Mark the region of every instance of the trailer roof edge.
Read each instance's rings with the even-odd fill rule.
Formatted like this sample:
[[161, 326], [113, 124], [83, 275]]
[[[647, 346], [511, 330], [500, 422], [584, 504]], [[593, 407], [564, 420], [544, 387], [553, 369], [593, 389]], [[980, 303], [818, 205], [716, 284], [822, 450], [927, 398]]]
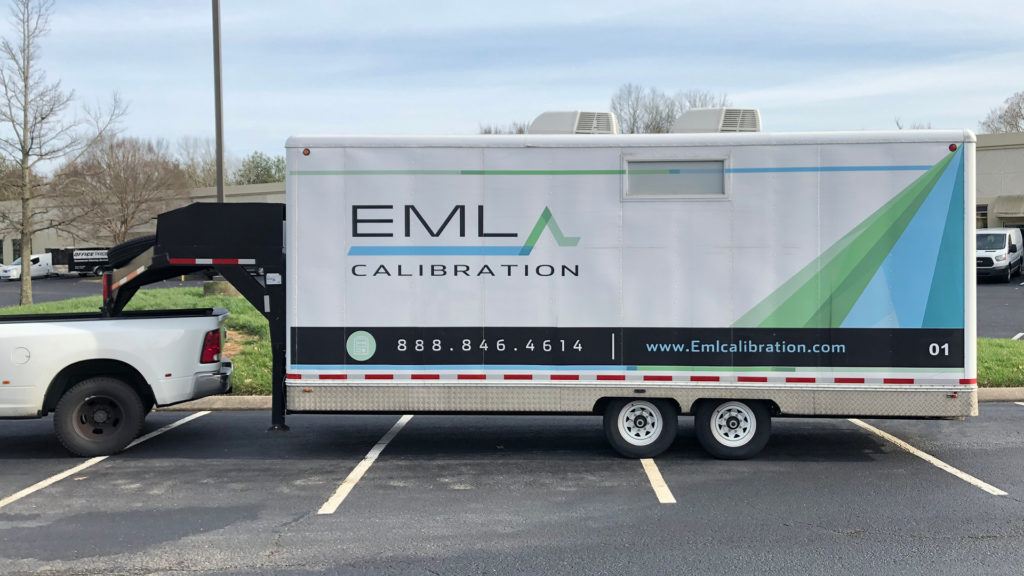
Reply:
[[428, 136], [338, 135], [297, 135], [287, 139], [285, 148], [337, 148], [360, 147], [402, 148], [406, 147], [487, 148], [566, 147], [578, 148], [627, 147], [804, 145], [829, 144], [913, 143], [924, 142], [946, 143], [961, 142], [975, 143], [978, 139], [971, 130], [904, 130], [898, 131], [797, 132], [785, 133], [632, 134], [622, 135], [450, 135]]

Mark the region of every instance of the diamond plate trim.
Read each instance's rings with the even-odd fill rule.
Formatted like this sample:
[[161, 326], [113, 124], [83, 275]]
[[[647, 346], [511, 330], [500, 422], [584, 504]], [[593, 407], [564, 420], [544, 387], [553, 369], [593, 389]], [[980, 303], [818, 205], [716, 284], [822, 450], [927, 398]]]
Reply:
[[620, 397], [664, 398], [676, 400], [684, 412], [690, 412], [695, 400], [711, 398], [761, 400], [772, 400], [785, 415], [815, 415], [883, 417], [960, 417], [977, 415], [977, 388], [961, 386], [957, 389], [852, 388], [848, 389], [800, 387], [651, 386], [644, 387], [642, 393], [634, 386], [578, 386], [540, 385], [527, 386], [505, 385], [408, 385], [326, 384], [321, 382], [316, 385], [290, 384], [286, 385], [288, 409], [295, 412], [519, 412], [590, 413], [601, 398]]

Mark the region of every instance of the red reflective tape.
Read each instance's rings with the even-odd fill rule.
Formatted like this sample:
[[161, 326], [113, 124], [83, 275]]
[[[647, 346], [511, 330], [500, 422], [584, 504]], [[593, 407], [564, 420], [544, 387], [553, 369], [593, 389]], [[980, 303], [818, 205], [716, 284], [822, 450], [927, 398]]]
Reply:
[[882, 383], [889, 384], [913, 384], [915, 379], [911, 378], [884, 378]]
[[644, 381], [672, 381], [672, 376], [668, 375], [646, 375], [642, 377]]
[[300, 379], [303, 377], [299, 374], [295, 373], [287, 373], [286, 375], [286, 379]]
[[367, 374], [363, 377], [367, 380], [392, 380], [394, 375], [390, 374]]
[[437, 374], [412, 374], [410, 379], [417, 380], [439, 380], [441, 375]]
[[815, 383], [817, 380], [813, 377], [787, 377], [785, 381], [788, 383]]
[[212, 264], [231, 265], [236, 265], [239, 263], [239, 259], [235, 258], [210, 258]]
[[841, 384], [861, 384], [865, 383], [865, 378], [842, 377], [838, 377], [834, 379], [834, 383]]
[[690, 377], [690, 381], [695, 382], [720, 382], [720, 376], [705, 376], [695, 375]]
[[596, 378], [599, 381], [623, 381], [626, 379], [625, 375], [597, 375]]
[[348, 375], [344, 374], [320, 374], [319, 377], [320, 380], [346, 380]]
[[960, 378], [959, 383], [963, 385], [972, 385], [977, 384], [977, 379], [975, 378], [964, 378], [966, 379], [961, 379]]
[[486, 374], [460, 374], [456, 377], [460, 380], [482, 380], [486, 379]]
[[503, 376], [504, 380], [532, 380], [533, 376], [530, 374], [506, 374]]
[[563, 381], [575, 381], [580, 379], [579, 375], [559, 374], [553, 374], [550, 378], [554, 381], [560, 380]]
[[751, 382], [764, 383], [768, 382], [768, 378], [764, 376], [738, 376], [737, 379], [738, 382], [746, 382], [750, 383]]
[[169, 258], [169, 264], [174, 265], [194, 265], [197, 259], [191, 258]]

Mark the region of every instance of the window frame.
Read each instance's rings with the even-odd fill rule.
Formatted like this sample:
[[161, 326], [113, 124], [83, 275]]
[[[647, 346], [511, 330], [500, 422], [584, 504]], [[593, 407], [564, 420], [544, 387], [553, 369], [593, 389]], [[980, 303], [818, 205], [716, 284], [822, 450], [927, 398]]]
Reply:
[[[628, 151], [621, 152], [620, 163], [620, 168], [622, 172], [620, 183], [620, 199], [624, 202], [650, 202], [654, 201], [675, 202], [691, 202], [695, 201], [710, 202], [727, 202], [731, 200], [731, 157], [728, 151], [722, 151], [702, 149], [671, 149], [667, 150]], [[714, 195], [706, 194], [648, 195], [629, 195], [629, 164], [632, 162], [721, 162], [723, 167], [722, 181], [723, 193]]]

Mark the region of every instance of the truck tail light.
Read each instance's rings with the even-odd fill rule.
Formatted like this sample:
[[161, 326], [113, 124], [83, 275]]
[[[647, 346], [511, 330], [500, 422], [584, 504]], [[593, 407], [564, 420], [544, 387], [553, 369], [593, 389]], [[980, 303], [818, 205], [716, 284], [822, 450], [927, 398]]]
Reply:
[[205, 335], [200, 360], [200, 364], [208, 364], [220, 361], [221, 345], [221, 338], [220, 329], [208, 331]]

